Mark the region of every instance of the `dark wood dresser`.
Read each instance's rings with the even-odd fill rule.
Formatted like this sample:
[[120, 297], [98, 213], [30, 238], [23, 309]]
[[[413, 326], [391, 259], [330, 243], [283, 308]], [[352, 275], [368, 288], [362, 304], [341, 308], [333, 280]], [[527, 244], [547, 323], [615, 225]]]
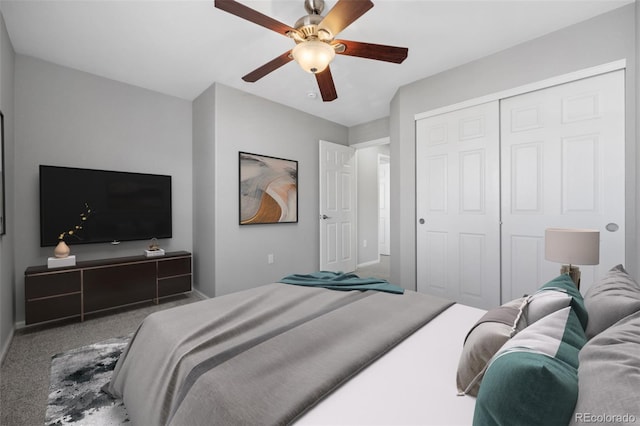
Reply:
[[156, 257], [136, 256], [78, 262], [75, 266], [58, 268], [49, 268], [45, 265], [28, 267], [25, 272], [25, 323], [29, 325], [41, 322], [73, 317], [79, 317], [82, 322], [86, 314], [110, 309], [135, 303], [150, 301], [157, 303], [160, 298], [192, 291], [192, 254], [185, 251], [177, 251]]

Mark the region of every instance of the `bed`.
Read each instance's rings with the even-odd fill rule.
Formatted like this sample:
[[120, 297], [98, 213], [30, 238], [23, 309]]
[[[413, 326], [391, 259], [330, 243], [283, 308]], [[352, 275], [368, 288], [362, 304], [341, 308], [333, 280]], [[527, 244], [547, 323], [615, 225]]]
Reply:
[[627, 424], [640, 424], [640, 287], [619, 264], [583, 297], [565, 274], [545, 284], [535, 294], [514, 300], [489, 312], [406, 290], [402, 295], [369, 290], [340, 291], [276, 283], [152, 314], [142, 323], [117, 365], [108, 390], [123, 400], [133, 424], [298, 424], [302, 425], [357, 424], [481, 425], [496, 424], [548, 425], [618, 420]]

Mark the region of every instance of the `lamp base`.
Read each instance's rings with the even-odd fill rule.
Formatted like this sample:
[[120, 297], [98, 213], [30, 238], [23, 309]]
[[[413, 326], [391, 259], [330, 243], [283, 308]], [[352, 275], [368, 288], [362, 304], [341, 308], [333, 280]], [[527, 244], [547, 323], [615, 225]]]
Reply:
[[579, 267], [571, 265], [562, 265], [560, 272], [562, 274], [568, 274], [571, 278], [578, 289], [580, 289], [580, 283], [581, 273], [579, 269]]

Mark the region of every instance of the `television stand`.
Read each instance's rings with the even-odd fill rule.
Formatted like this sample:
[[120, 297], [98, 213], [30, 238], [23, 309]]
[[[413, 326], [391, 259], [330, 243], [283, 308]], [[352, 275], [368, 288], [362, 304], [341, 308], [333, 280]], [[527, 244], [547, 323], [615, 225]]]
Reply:
[[25, 271], [25, 323], [29, 325], [41, 322], [77, 317], [83, 321], [86, 314], [94, 313], [136, 303], [151, 301], [157, 304], [160, 298], [192, 291], [192, 254], [185, 251], [176, 251], [158, 257], [134, 256], [78, 262], [75, 266], [50, 269], [45, 265], [28, 267]]

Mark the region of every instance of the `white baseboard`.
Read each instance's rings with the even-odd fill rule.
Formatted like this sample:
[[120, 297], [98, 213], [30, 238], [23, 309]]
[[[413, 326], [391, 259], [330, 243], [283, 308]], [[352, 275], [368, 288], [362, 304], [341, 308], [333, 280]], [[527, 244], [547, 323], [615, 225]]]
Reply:
[[209, 299], [210, 297], [201, 292], [195, 288], [192, 287], [192, 291], [199, 297], [204, 300], [205, 299]]
[[378, 258], [379, 259], [375, 260], [358, 264], [356, 265], [358, 266], [355, 267], [360, 268], [373, 265], [380, 263], [380, 259]]
[[3, 363], [6, 356], [8, 352], [9, 347], [12, 341], [14, 334], [14, 330], [13, 328], [10, 332], [6, 341], [2, 347], [0, 353], [0, 365]]

